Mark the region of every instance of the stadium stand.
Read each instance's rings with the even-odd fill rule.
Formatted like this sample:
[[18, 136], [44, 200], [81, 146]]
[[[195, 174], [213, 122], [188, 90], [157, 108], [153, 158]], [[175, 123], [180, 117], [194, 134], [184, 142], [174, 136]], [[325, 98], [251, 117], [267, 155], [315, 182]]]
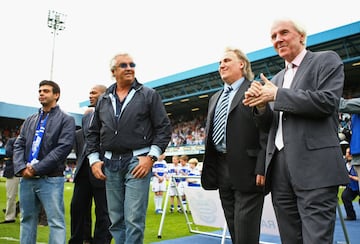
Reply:
[[[205, 118], [209, 97], [217, 91], [222, 88], [223, 84], [218, 73], [218, 62], [207, 65], [152, 81], [146, 82], [145, 85], [156, 89], [160, 94], [173, 126], [173, 133], [171, 141], [165, 155], [170, 156], [175, 154], [180, 155], [194, 155], [201, 161], [201, 156], [204, 151], [204, 136]], [[334, 50], [339, 54], [344, 63], [345, 76], [344, 97], [360, 97], [360, 87], [358, 83], [360, 79], [360, 20], [353, 23], [308, 36], [307, 44], [307, 48], [313, 51], [328, 50]], [[7, 103], [4, 101], [0, 101], [0, 131], [5, 132], [5, 136], [1, 133], [0, 144], [0, 160], [3, 148], [1, 143], [4, 145], [8, 131], [12, 132], [17, 130], [25, 118], [36, 111], [37, 108]], [[259, 79], [259, 74], [263, 73], [270, 78], [284, 66], [283, 62], [274, 51], [272, 47], [269, 47], [247, 54], [251, 62], [253, 70], [256, 76], [255, 79]], [[339, 132], [347, 132], [346, 124], [349, 123], [346, 115], [339, 115]], [[81, 123], [81, 114], [72, 114], [76, 121], [78, 127]], [[87, 101], [79, 102], [80, 106], [85, 106], [89, 103]]]

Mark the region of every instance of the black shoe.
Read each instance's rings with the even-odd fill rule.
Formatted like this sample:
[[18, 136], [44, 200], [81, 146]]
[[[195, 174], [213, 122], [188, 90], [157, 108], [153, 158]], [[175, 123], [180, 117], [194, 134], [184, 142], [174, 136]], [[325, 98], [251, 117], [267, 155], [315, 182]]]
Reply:
[[354, 221], [357, 219], [354, 217], [347, 217], [343, 219], [346, 221]]
[[0, 222], [0, 224], [14, 223], [16, 221], [14, 220], [7, 220]]
[[6, 211], [6, 209], [2, 209], [3, 213], [7, 212]]

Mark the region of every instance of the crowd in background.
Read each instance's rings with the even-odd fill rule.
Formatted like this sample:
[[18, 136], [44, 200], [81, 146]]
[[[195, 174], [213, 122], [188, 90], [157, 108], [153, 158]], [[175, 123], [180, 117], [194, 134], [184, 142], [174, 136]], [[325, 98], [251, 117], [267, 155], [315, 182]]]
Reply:
[[169, 144], [170, 147], [175, 147], [193, 145], [204, 145], [205, 137], [205, 127], [206, 119], [205, 115], [201, 115], [197, 117], [192, 119], [179, 118], [171, 120], [172, 128], [172, 135]]
[[351, 136], [351, 115], [347, 113], [339, 113], [339, 128], [338, 133], [339, 131], [339, 137], [341, 141], [343, 141], [350, 142]]
[[[205, 115], [199, 115], [198, 117], [189, 119], [184, 118], [180, 118], [171, 120], [172, 126], [173, 128], [171, 140], [168, 147], [190, 146], [193, 145], [204, 145], [205, 135], [205, 127], [206, 119]], [[339, 136], [340, 140], [346, 143], [350, 142], [351, 136], [351, 115], [347, 113], [339, 113]], [[12, 137], [17, 135], [19, 128], [5, 127], [7, 128], [0, 128], [0, 148], [4, 147], [8, 139]], [[69, 162], [64, 173], [67, 181], [72, 181], [72, 173], [74, 170], [75, 165], [71, 162]], [[0, 161], [0, 175], [2, 175], [2, 170], [3, 166], [2, 161]]]
[[12, 128], [14, 127], [8, 127], [4, 128], [0, 128], [0, 148], [5, 147], [6, 143], [7, 142], [9, 138], [14, 137], [18, 135], [18, 131], [19, 129], [18, 127]]

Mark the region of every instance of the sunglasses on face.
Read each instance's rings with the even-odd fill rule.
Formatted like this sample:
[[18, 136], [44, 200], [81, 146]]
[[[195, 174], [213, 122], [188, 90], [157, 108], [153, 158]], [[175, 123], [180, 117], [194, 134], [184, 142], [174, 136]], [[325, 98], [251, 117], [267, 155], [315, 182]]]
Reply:
[[130, 63], [121, 63], [117, 66], [124, 69], [128, 67], [133, 68], [135, 68], [136, 64], [132, 62]]

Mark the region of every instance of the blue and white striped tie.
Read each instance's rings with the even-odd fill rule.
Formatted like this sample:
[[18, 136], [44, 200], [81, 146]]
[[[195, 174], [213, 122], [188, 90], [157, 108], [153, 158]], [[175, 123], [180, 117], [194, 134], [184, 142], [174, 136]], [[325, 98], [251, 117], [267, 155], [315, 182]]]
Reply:
[[216, 111], [213, 122], [213, 131], [212, 136], [214, 144], [217, 145], [223, 140], [225, 132], [225, 123], [227, 118], [227, 114], [229, 99], [229, 93], [233, 90], [232, 87], [228, 87], [224, 94]]

